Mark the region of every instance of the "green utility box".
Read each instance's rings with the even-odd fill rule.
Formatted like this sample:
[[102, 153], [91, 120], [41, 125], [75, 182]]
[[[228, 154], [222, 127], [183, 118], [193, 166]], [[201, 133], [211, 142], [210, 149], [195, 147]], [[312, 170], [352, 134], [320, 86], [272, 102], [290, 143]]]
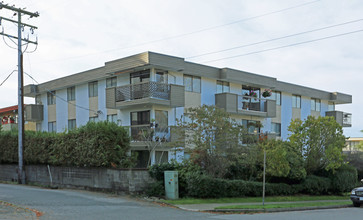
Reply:
[[178, 171], [164, 171], [165, 188], [165, 192], [166, 198], [172, 200], [177, 199], [179, 198], [178, 179]]

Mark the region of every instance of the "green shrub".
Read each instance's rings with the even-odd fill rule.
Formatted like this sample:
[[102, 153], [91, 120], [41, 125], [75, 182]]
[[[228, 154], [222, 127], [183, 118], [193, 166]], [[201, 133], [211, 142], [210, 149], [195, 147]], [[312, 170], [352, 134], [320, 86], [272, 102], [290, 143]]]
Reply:
[[330, 176], [331, 181], [332, 183], [331, 188], [333, 193], [342, 193], [351, 191], [353, 188], [357, 186], [358, 175], [357, 172], [356, 168], [353, 167], [347, 164], [344, 164], [344, 165], [337, 169], [335, 173]]
[[300, 191], [301, 193], [305, 193], [311, 195], [320, 195], [329, 194], [329, 190], [331, 186], [331, 181], [329, 178], [316, 176], [312, 175], [309, 175], [301, 185]]
[[146, 195], [150, 196], [154, 196], [161, 197], [165, 196], [165, 188], [164, 181], [155, 181], [157, 182], [150, 183], [146, 191]]
[[[91, 122], [86, 125], [68, 132], [69, 133], [57, 133], [37, 132], [25, 131], [24, 147], [24, 164], [45, 164], [67, 166], [92, 167], [131, 167], [134, 163], [136, 158], [132, 156], [128, 156], [129, 146], [129, 136], [126, 130], [122, 127], [118, 126], [114, 123], [105, 121], [96, 123]], [[10, 132], [0, 132], [0, 163], [18, 163], [18, 141], [17, 132], [14, 131]]]

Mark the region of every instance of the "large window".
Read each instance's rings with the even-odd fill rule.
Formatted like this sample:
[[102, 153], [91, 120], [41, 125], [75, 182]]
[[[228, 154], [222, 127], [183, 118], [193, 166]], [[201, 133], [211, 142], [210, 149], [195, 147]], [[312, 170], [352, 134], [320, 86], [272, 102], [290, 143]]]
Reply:
[[36, 95], [35, 98], [35, 104], [42, 104], [41, 97], [41, 95]]
[[311, 110], [314, 111], [320, 111], [321, 109], [321, 100], [319, 99], [312, 98], [311, 101]]
[[107, 121], [117, 123], [117, 114], [110, 114], [112, 115], [107, 115]]
[[230, 86], [229, 82], [226, 82], [217, 80], [217, 93], [221, 93], [230, 92]]
[[328, 105], [328, 111], [335, 111], [335, 106], [334, 102], [329, 102]]
[[150, 125], [150, 111], [141, 111], [139, 112], [131, 112], [131, 125]]
[[76, 119], [70, 119], [72, 120], [68, 120], [68, 130], [72, 130], [76, 128]]
[[144, 82], [149, 82], [150, 80], [150, 70], [145, 70], [143, 71], [135, 72], [130, 74], [130, 83], [132, 84]]
[[94, 82], [90, 82], [88, 86], [89, 90], [89, 97], [97, 97], [98, 95], [98, 82], [96, 81]]
[[279, 123], [271, 123], [271, 133], [273, 133], [277, 135], [277, 136], [281, 136], [281, 124]]
[[89, 117], [89, 122], [98, 122], [99, 121], [98, 116], [93, 116], [95, 117]]
[[196, 76], [184, 75], [184, 81], [185, 91], [194, 92], [200, 93], [201, 91], [201, 78]]
[[260, 129], [261, 125], [260, 127], [261, 122], [259, 121], [251, 120], [247, 120], [243, 119], [242, 122], [243, 127], [247, 128], [248, 129], [248, 133], [260, 133]]
[[67, 101], [71, 101], [75, 100], [75, 87], [71, 87], [67, 88]]
[[157, 125], [155, 130], [157, 131], [155, 132], [166, 132], [168, 128], [168, 111], [155, 110], [155, 122]]
[[156, 73], [156, 82], [168, 84], [168, 73], [167, 71], [157, 70]]
[[107, 78], [106, 81], [106, 88], [115, 87], [117, 86], [117, 77], [110, 77], [112, 78]]
[[[242, 85], [242, 95], [245, 96], [250, 96], [258, 98], [260, 98], [260, 88], [258, 88]], [[258, 100], [254, 100], [257, 101], [258, 103]]]
[[276, 105], [281, 105], [281, 92], [277, 91], [272, 91], [272, 93], [270, 97], [268, 98], [276, 101]]
[[56, 122], [48, 122], [48, 132], [56, 132]]
[[297, 95], [292, 95], [292, 107], [295, 108], [301, 108], [301, 96]]
[[56, 104], [56, 91], [50, 91], [52, 92], [48, 92], [47, 95], [47, 104], [50, 105]]

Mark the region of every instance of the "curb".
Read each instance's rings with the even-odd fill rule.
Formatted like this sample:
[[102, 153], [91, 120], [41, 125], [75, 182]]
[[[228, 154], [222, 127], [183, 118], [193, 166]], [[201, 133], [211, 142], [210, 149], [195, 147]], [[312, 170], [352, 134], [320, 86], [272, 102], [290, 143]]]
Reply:
[[[326, 209], [330, 209], [345, 208], [352, 207], [352, 205], [337, 205], [333, 206], [322, 206], [308, 207], [288, 208], [283, 208], [263, 209], [222, 209], [206, 210], [204, 211], [211, 212], [217, 212], [222, 213], [220, 212], [227, 213], [234, 213], [238, 212], [243, 213], [270, 213], [279, 212], [298, 211], [318, 210]], [[189, 210], [192, 211], [194, 210]]]

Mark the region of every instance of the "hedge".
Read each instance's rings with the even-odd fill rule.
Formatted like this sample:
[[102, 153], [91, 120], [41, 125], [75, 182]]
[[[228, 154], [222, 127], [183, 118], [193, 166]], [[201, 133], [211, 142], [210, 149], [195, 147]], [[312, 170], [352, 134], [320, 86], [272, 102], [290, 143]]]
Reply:
[[[46, 164], [64, 166], [93, 167], [131, 167], [135, 161], [135, 156], [128, 156], [129, 146], [129, 135], [125, 129], [113, 123], [105, 121], [96, 123], [91, 122], [77, 129], [72, 130], [67, 133], [54, 133], [26, 131], [24, 142], [24, 164]], [[0, 134], [0, 163], [18, 163], [18, 135], [16, 131], [6, 132], [2, 131]]]

